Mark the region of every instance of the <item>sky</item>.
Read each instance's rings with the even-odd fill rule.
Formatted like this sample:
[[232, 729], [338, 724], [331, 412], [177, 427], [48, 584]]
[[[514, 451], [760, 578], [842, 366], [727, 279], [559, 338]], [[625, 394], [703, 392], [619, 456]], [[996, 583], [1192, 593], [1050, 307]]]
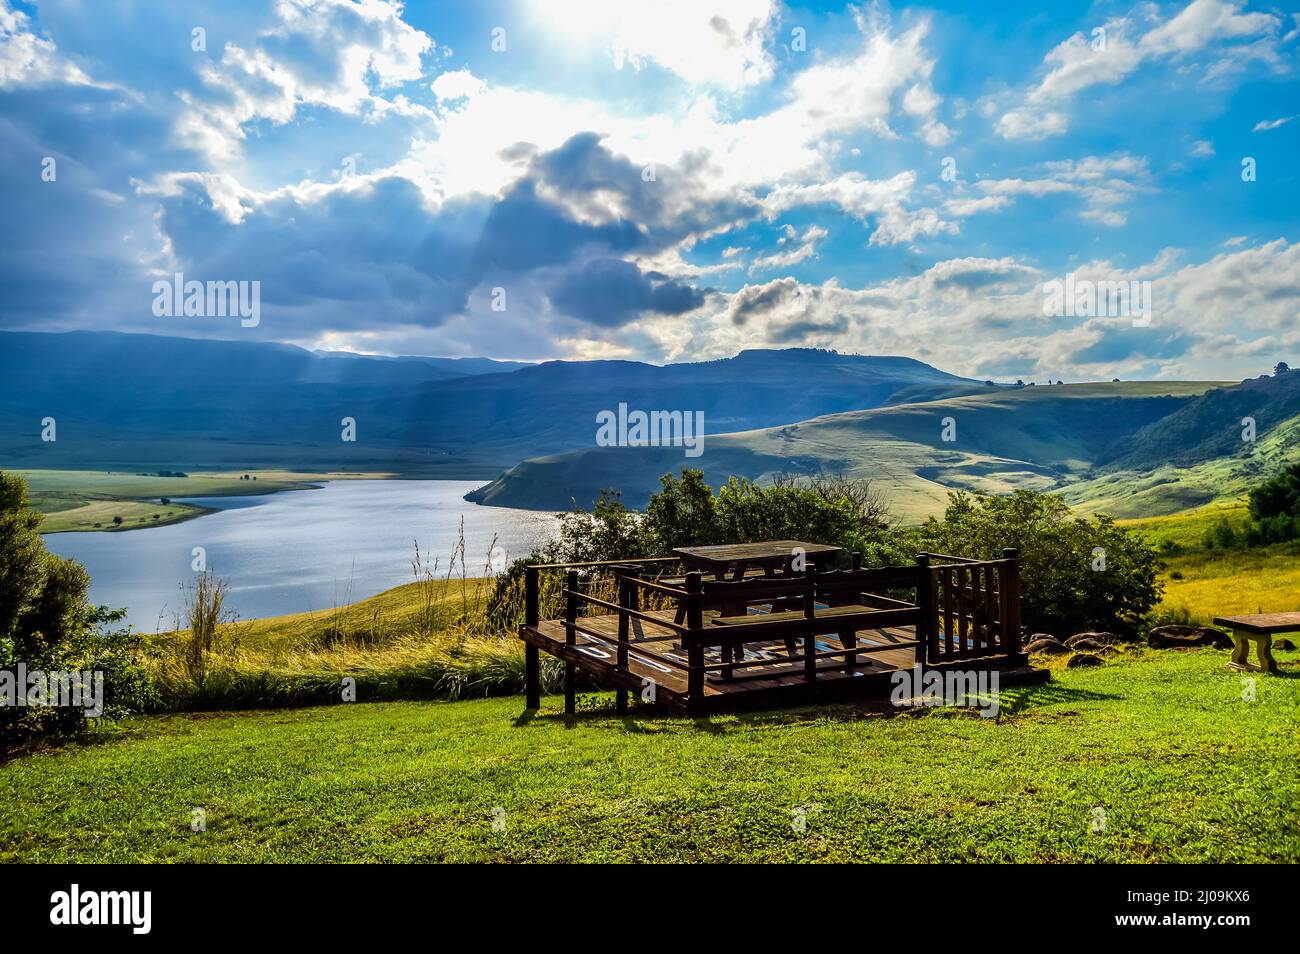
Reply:
[[[308, 348], [527, 360], [617, 358], [659, 363], [728, 357], [745, 348], [800, 346], [915, 357], [952, 372], [989, 380], [1239, 379], [1300, 359], [1300, 85], [1296, 81], [1300, 7], [1221, 0], [1163, 3], [780, 4], [774, 0], [584, 0], [396, 3], [383, 0], [65, 0], [0, 3], [0, 180], [5, 236], [0, 246], [0, 330], [88, 329], [291, 343]], [[258, 282], [259, 319], [157, 314], [155, 281]], [[1051, 306], [1053, 282], [1122, 282], [1135, 291], [1129, 311]]]

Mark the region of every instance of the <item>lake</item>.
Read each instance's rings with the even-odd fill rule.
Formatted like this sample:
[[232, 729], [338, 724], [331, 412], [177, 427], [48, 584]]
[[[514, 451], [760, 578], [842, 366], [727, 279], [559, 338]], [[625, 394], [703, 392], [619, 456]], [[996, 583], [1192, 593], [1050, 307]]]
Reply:
[[482, 575], [496, 537], [497, 560], [522, 557], [550, 536], [556, 524], [554, 514], [475, 505], [461, 497], [482, 482], [437, 480], [342, 480], [324, 482], [320, 488], [254, 496], [184, 500], [219, 511], [183, 523], [125, 532], [84, 532], [49, 534], [43, 538], [50, 551], [82, 561], [90, 574], [92, 602], [128, 609], [128, 619], [136, 628], [151, 632], [172, 626], [172, 616], [183, 607], [182, 584], [194, 581], [192, 548], [204, 547], [208, 569], [229, 583], [230, 605], [242, 619], [326, 609], [365, 598], [413, 579], [411, 565], [416, 540], [425, 559], [438, 559], [435, 576], [443, 577], [457, 545], [462, 518], [469, 575]]

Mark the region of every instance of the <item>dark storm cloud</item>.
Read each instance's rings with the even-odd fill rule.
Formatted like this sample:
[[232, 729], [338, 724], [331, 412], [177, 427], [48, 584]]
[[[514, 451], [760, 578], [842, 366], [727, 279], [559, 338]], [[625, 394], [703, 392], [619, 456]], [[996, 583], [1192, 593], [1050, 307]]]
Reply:
[[763, 285], [746, 285], [733, 297], [731, 307], [731, 320], [735, 326], [744, 326], [751, 317], [763, 315], [800, 296], [801, 290], [798, 282], [792, 278], [781, 278]]
[[563, 279], [551, 292], [551, 302], [567, 313], [592, 324], [615, 327], [634, 319], [643, 312], [676, 315], [697, 307], [704, 301], [703, 292], [655, 272], [643, 273], [635, 264], [617, 259], [598, 259], [589, 262]]

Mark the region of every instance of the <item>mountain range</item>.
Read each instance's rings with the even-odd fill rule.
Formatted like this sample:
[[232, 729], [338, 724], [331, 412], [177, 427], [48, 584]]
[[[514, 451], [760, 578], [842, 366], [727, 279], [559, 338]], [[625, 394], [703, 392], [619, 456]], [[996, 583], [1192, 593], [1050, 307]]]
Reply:
[[[1296, 455], [1300, 432], [1300, 372], [1240, 382], [1127, 382], [1016, 386], [961, 378], [911, 358], [851, 355], [813, 349], [751, 350], [726, 359], [659, 366], [629, 361], [553, 361], [531, 364], [475, 358], [388, 357], [313, 351], [286, 345], [90, 332], [44, 333], [0, 332], [0, 467], [133, 470], [276, 469], [368, 471], [485, 481], [470, 498], [487, 504], [546, 509], [590, 504], [604, 488], [619, 489], [630, 506], [642, 505], [664, 472], [698, 466], [715, 485], [733, 474], [761, 480], [784, 474], [842, 473], [874, 479], [902, 520], [918, 519], [941, 506], [950, 487], [1001, 493], [1018, 486], [1061, 490], [1077, 507], [1129, 515], [1170, 512], [1240, 491], [1258, 474]], [[629, 409], [702, 412], [706, 427], [702, 455], [688, 458], [681, 447], [596, 447], [598, 414]], [[57, 421], [57, 441], [41, 441], [42, 420]], [[356, 441], [344, 440], [344, 418], [354, 420]], [[1242, 440], [1245, 418], [1255, 420], [1252, 440]]]

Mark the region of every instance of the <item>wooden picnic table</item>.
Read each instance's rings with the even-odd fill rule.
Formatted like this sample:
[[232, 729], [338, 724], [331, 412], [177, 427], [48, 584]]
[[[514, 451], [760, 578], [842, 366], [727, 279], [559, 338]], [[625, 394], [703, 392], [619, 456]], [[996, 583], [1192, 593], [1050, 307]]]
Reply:
[[[1216, 617], [1213, 623], [1231, 630], [1235, 645], [1228, 667], [1235, 670], [1274, 673], [1278, 671], [1278, 666], [1271, 652], [1273, 634], [1300, 632], [1300, 612], [1279, 612], [1262, 614]], [[1249, 641], [1255, 641], [1259, 665], [1248, 663]]]
[[[802, 553], [804, 562], [816, 565], [832, 560], [842, 551], [842, 547], [791, 540], [777, 540], [752, 543], [681, 547], [673, 549], [672, 554], [680, 558], [686, 570], [712, 574], [717, 581], [742, 581], [750, 568], [761, 569], [766, 577], [776, 577], [792, 573], [796, 558]], [[729, 601], [718, 607], [724, 617], [744, 615], [749, 609], [745, 601]], [[679, 607], [677, 622], [684, 618], [684, 607]], [[772, 609], [777, 610], [780, 606], [773, 604]], [[743, 648], [738, 648], [743, 659]]]
[[750, 568], [761, 568], [768, 577], [790, 572], [797, 556], [801, 554], [806, 562], [816, 565], [831, 561], [842, 551], [842, 547], [789, 540], [776, 540], [755, 543], [684, 547], [675, 548], [672, 553], [680, 558], [686, 570], [712, 573], [717, 580], [742, 580]]

